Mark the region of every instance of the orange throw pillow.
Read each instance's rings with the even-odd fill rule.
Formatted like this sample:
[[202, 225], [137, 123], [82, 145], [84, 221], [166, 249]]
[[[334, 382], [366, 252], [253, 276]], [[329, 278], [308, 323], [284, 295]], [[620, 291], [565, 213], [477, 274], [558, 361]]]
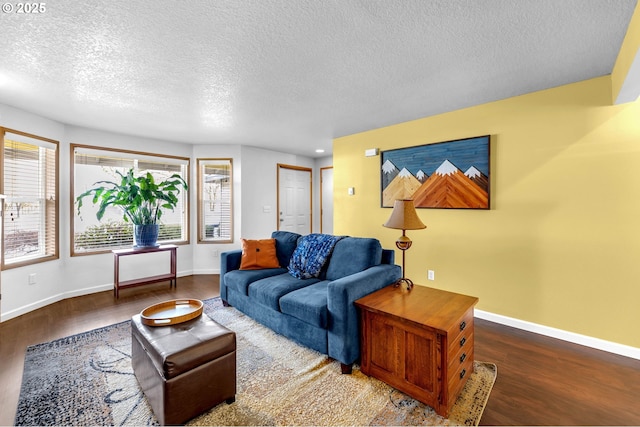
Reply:
[[271, 239], [253, 240], [241, 239], [242, 247], [242, 253], [240, 270], [251, 270], [267, 268], [278, 268], [280, 267], [278, 259], [276, 255], [276, 242], [273, 238]]

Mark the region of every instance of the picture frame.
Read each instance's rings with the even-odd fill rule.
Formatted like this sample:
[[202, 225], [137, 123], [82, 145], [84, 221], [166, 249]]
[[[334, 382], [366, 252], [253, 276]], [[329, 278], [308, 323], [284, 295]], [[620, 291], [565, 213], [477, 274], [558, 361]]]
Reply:
[[471, 209], [490, 209], [490, 135], [475, 137], [382, 151], [381, 156], [381, 208], [392, 208], [396, 199], [413, 199], [416, 208]]

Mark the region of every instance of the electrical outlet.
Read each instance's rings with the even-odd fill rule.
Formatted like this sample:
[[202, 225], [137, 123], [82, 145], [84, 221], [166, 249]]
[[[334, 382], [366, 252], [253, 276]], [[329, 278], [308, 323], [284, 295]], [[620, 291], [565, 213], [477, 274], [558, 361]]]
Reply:
[[219, 257], [219, 251], [216, 249], [215, 248], [212, 252], [213, 257]]
[[35, 285], [36, 283], [36, 273], [32, 273], [28, 275], [28, 284], [31, 285]]
[[428, 270], [428, 280], [433, 280], [431, 281], [435, 280], [435, 274], [434, 270]]

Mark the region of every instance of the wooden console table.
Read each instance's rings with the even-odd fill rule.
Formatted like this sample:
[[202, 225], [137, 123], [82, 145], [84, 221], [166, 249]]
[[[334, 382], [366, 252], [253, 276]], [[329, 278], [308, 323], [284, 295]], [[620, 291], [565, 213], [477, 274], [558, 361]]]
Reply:
[[433, 408], [440, 415], [446, 417], [460, 392], [473, 370], [474, 348], [474, 308], [479, 298], [416, 285], [411, 291], [390, 286], [355, 301], [360, 312], [361, 326], [361, 371], [365, 374], [375, 377]]
[[[162, 246], [151, 248], [134, 248], [113, 250], [114, 258], [114, 296], [119, 299], [119, 291], [120, 289], [144, 285], [169, 280], [170, 287], [177, 287], [176, 265], [177, 259], [177, 245], [160, 245]], [[158, 252], [163, 252], [170, 251], [170, 273], [123, 281], [121, 283], [119, 276], [119, 263], [120, 257], [125, 256]]]

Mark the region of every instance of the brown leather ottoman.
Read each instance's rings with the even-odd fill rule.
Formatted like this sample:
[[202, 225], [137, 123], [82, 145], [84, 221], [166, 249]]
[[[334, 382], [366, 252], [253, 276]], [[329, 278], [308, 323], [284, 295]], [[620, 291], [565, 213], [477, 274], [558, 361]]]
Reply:
[[236, 384], [236, 337], [234, 332], [219, 324], [204, 315], [186, 322], [168, 326], [148, 326], [142, 323], [140, 314], [132, 317], [132, 364], [135, 375], [149, 402], [158, 420], [163, 425], [184, 423], [225, 400], [228, 404], [235, 402]]

